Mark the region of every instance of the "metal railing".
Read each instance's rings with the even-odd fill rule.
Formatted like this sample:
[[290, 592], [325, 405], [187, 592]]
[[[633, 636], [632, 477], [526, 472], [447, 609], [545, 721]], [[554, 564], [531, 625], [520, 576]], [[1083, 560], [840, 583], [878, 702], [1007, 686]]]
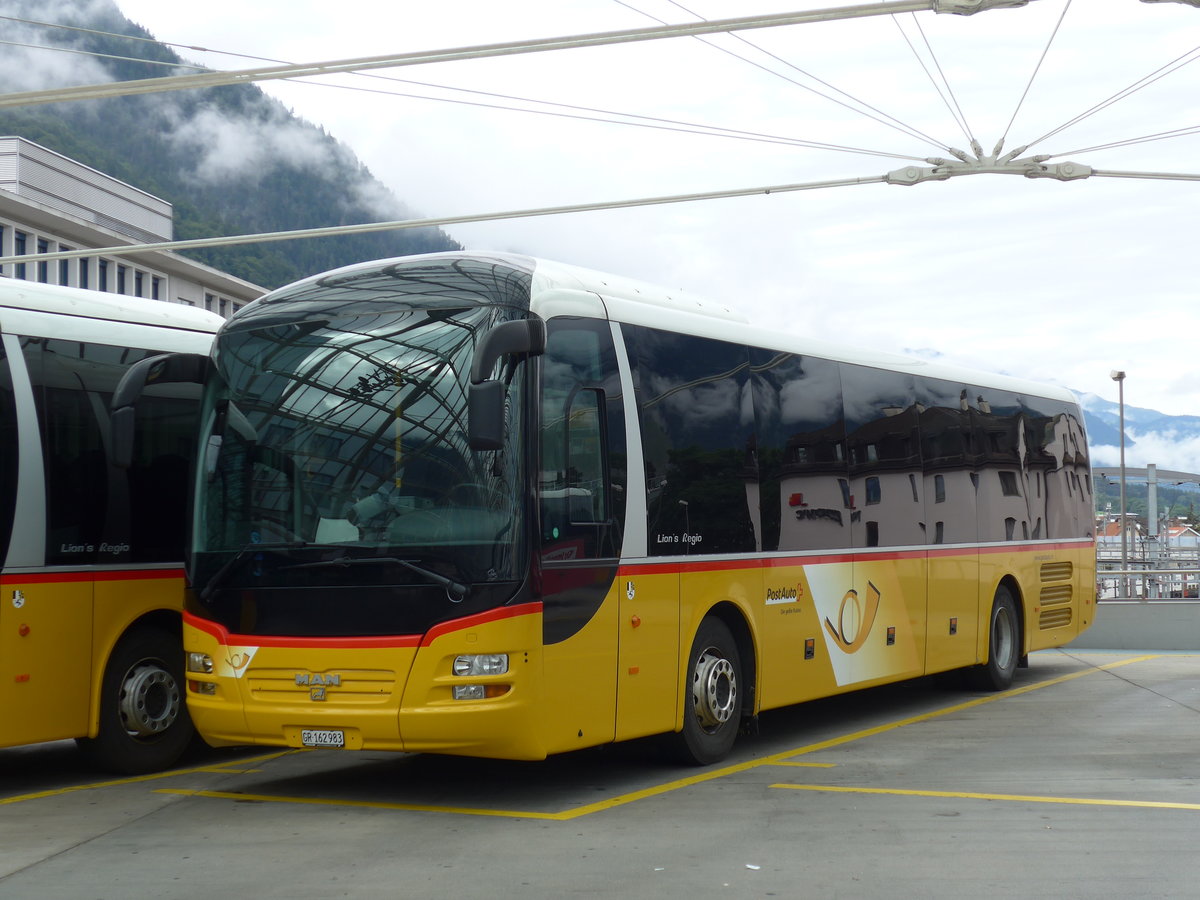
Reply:
[[1120, 569], [1103, 567], [1097, 570], [1097, 597], [1100, 602], [1192, 601], [1200, 603], [1200, 568], [1149, 568], [1141, 567]]

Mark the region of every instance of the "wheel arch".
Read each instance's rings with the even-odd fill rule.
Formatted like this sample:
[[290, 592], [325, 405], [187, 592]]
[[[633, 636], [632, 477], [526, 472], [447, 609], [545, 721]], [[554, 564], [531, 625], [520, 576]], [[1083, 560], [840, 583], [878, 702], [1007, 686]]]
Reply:
[[742, 702], [742, 718], [750, 718], [758, 713], [758, 675], [757, 644], [749, 619], [743, 610], [732, 601], [723, 601], [710, 608], [704, 616], [718, 618], [729, 630], [737, 646], [739, 661], [742, 670], [740, 674], [747, 691], [749, 702]]
[[1027, 615], [1025, 596], [1016, 577], [1009, 572], [1001, 578], [992, 593], [992, 597], [987, 604], [989, 618], [992, 603], [998, 588], [1003, 587], [1007, 588], [1013, 598], [1018, 618], [1017, 627], [1020, 639], [1019, 646], [1019, 654], [1022, 658], [1027, 654], [1030, 641], [1029, 635], [1026, 627]]
[[155, 609], [146, 612], [131, 621], [121, 631], [115, 631], [106, 637], [104, 647], [96, 647], [97, 657], [97, 665], [93, 667], [95, 675], [90, 686], [88, 729], [86, 737], [95, 738], [99, 732], [102, 707], [102, 692], [104, 677], [113, 654], [120, 643], [130, 635], [142, 630], [156, 630], [182, 635], [182, 615], [180, 611], [169, 609]]

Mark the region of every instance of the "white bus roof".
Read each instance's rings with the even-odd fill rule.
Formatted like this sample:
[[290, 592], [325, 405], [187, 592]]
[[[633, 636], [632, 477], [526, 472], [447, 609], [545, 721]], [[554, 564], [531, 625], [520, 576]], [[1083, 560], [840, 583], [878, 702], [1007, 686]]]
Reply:
[[186, 305], [89, 290], [45, 284], [10, 278], [0, 278], [0, 328], [6, 325], [5, 310], [20, 310], [185, 330], [215, 333], [225, 320], [214, 313]]
[[[532, 272], [530, 310], [544, 317], [567, 315], [605, 318], [619, 322], [737, 342], [770, 350], [821, 357], [848, 363], [956, 382], [1077, 403], [1073, 393], [1064, 387], [897, 354], [811, 339], [788, 331], [751, 324], [747, 318], [724, 303], [677, 290], [589, 269], [512, 252], [488, 251], [451, 251], [359, 263], [307, 278], [296, 285], [337, 276], [409, 263], [416, 265], [466, 259], [512, 265], [515, 269]], [[799, 297], [794, 317], [802, 317], [805, 310]]]

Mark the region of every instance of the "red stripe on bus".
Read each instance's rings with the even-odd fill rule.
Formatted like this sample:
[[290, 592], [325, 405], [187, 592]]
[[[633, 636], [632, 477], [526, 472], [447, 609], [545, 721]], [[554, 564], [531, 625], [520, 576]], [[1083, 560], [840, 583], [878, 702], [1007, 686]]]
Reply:
[[437, 638], [449, 633], [505, 619], [529, 615], [539, 614], [544, 610], [541, 600], [509, 607], [502, 607], [475, 615], [438, 624], [432, 627], [426, 634], [420, 646], [428, 646]]
[[218, 623], [198, 617], [185, 611], [183, 615], [184, 623], [207, 633], [224, 646], [253, 647], [280, 647], [333, 649], [416, 647], [419, 643], [420, 635], [303, 637], [293, 636], [248, 635], [233, 633]]
[[542, 603], [536, 602], [512, 607], [504, 607], [434, 626], [424, 635], [346, 636], [315, 637], [247, 635], [233, 633], [220, 624], [185, 611], [183, 615], [184, 623], [208, 634], [224, 646], [312, 648], [316, 649], [393, 648], [427, 646], [437, 637], [490, 622], [542, 612]]
[[677, 574], [749, 570], [759, 568], [775, 568], [931, 558], [945, 558], [981, 554], [1049, 552], [1085, 549], [1095, 544], [1093, 539], [1051, 543], [1037, 543], [966, 545], [891, 551], [844, 551], [822, 555], [756, 558], [634, 563], [626, 561], [619, 568], [619, 576], [654, 574]]
[[181, 569], [154, 569], [152, 570], [113, 570], [78, 572], [20, 573], [10, 573], [0, 576], [0, 584], [10, 584], [14, 583], [31, 584], [131, 581], [183, 579], [185, 572]]

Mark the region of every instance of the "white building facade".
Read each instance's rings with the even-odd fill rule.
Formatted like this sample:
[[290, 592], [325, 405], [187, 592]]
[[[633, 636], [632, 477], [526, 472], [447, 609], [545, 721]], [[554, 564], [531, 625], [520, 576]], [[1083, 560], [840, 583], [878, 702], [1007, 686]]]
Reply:
[[[0, 136], [0, 258], [173, 240], [173, 209], [170, 203], [26, 139]], [[169, 251], [150, 251], [127, 256], [94, 255], [80, 258], [0, 263], [0, 276], [197, 306], [225, 316], [266, 292], [264, 288]]]

